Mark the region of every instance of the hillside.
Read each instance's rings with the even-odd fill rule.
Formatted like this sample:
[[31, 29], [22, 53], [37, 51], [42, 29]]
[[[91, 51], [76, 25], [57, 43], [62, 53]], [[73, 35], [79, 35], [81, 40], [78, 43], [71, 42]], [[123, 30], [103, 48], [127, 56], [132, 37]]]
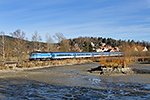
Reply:
[[[113, 47], [121, 47], [123, 45], [128, 45], [132, 47], [134, 45], [138, 45], [147, 47], [149, 50], [150, 44], [149, 42], [141, 41], [143, 42], [138, 41], [136, 42], [133, 40], [127, 40], [129, 41], [121, 40], [122, 39], [117, 40], [110, 38], [94, 37], [77, 37], [79, 38], [67, 39], [68, 40], [64, 42], [64, 44], [68, 44], [69, 49], [74, 49], [78, 47], [78, 48], [83, 50], [84, 51], [90, 51], [93, 47], [93, 45], [95, 49], [103, 46], [104, 45], [109, 45]], [[26, 50], [31, 51], [33, 51], [36, 45], [36, 49], [47, 50], [47, 43], [37, 41], [37, 42], [30, 41], [26, 40], [25, 41], [24, 39], [25, 43]], [[11, 45], [15, 39], [14, 37], [9, 36], [5, 36], [5, 45], [11, 48], [12, 48], [12, 45]], [[59, 45], [63, 44], [62, 42], [57, 44], [55, 42], [55, 48], [61, 46]], [[0, 36], [0, 40], [1, 38], [3, 36]], [[67, 45], [62, 45], [65, 46]]]
[[[3, 61], [5, 60], [10, 61], [17, 61], [21, 60], [28, 59], [28, 53], [35, 51], [39, 51], [58, 52], [108, 52], [113, 51], [111, 52], [121, 51], [121, 50], [125, 52], [127, 51], [127, 53], [126, 54], [139, 56], [142, 55], [149, 55], [150, 53], [148, 52], [143, 52], [143, 47], [145, 48], [144, 51], [148, 51], [149, 47], [150, 47], [150, 43], [148, 42], [143, 41], [141, 42], [138, 41], [136, 42], [132, 40], [125, 41], [123, 40], [114, 40], [116, 39], [97, 37], [99, 38], [93, 37], [82, 37], [71, 39], [64, 39], [59, 43], [47, 43], [36, 41], [31, 41], [18, 39], [10, 36], [5, 36], [4, 47], [2, 44], [2, 36], [0, 36], [0, 55], [1, 53], [0, 60]], [[136, 49], [141, 51], [139, 52], [132, 51]], [[17, 39], [20, 42], [16, 42]], [[133, 48], [134, 47], [136, 48]]]
[[[7, 36], [6, 34], [5, 39], [5, 46], [9, 46], [12, 47], [12, 45], [10, 45], [14, 42], [12, 41], [15, 41], [15, 38], [10, 36]], [[32, 41], [24, 40], [25, 42], [26, 47], [25, 45], [26, 49], [31, 50], [35, 49], [34, 48], [34, 42]], [[40, 42], [36, 42], [39, 44], [43, 47], [45, 48], [46, 47], [46, 43]], [[0, 40], [2, 37], [3, 36], [0, 36]]]

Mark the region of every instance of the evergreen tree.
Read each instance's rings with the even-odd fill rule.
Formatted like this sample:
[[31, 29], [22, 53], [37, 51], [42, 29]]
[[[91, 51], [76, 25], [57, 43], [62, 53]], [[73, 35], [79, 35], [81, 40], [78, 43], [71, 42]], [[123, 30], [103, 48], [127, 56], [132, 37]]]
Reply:
[[107, 38], [107, 44], [111, 45], [109, 44], [111, 44], [110, 38]]
[[105, 37], [104, 39], [103, 37], [102, 42], [105, 43], [107, 42]]
[[117, 46], [123, 45], [122, 44], [122, 42], [120, 38], [118, 41], [118, 45]]
[[90, 42], [89, 48], [89, 52], [93, 52], [93, 48]]
[[89, 50], [89, 46], [87, 42], [85, 41], [83, 45], [83, 52], [88, 52]]
[[143, 39], [142, 42], [142, 46], [146, 46], [146, 43]]
[[102, 42], [102, 37], [98, 37], [98, 41], [101, 42]]

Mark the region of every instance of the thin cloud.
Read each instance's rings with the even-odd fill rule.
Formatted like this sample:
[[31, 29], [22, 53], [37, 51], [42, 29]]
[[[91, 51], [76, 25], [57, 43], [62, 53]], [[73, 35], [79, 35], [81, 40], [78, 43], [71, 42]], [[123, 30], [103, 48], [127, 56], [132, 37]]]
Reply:
[[4, 31], [9, 32], [17, 30], [15, 29], [20, 29], [24, 31], [26, 31], [28, 38], [30, 38], [30, 34], [35, 32], [36, 30], [43, 35], [43, 38], [45, 38], [46, 33], [54, 34], [58, 32], [60, 32], [64, 34], [67, 38], [71, 38], [81, 36], [91, 36], [98, 37], [96, 36], [108, 37], [112, 37], [118, 39], [122, 38], [123, 39], [133, 38], [134, 39], [141, 39], [138, 37], [145, 37], [146, 40], [150, 35], [149, 36], [150, 30], [150, 24], [149, 26], [150, 18], [150, 11], [148, 7], [150, 4], [150, 0], [127, 0], [123, 1], [117, 0], [114, 1], [110, 0], [81, 0], [69, 0], [71, 1], [65, 0], [56, 0], [52, 1], [46, 0], [44, 2], [40, 0], [29, 0], [21, 1], [17, 0], [8, 2], [8, 0], [5, 1], [1, 2], [0, 3], [0, 18], [1, 16], [0, 23], [0, 28]]
[[150, 8], [150, 0], [147, 0], [148, 8]]

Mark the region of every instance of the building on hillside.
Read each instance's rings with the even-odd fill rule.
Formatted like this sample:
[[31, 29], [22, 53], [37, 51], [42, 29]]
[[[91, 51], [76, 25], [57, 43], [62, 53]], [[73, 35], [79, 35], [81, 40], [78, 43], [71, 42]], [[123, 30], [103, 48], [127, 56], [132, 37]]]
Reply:
[[100, 42], [99, 45], [103, 47], [107, 44], [106, 43]]
[[113, 50], [114, 52], [118, 52], [119, 51], [119, 47], [115, 47]]
[[76, 47], [78, 47], [78, 44], [76, 43], [73, 45]]
[[145, 47], [143, 47], [143, 51], [146, 52], [149, 50]]
[[118, 52], [119, 51], [119, 47], [112, 48], [110, 45], [106, 47], [101, 47], [96, 49], [95, 51], [98, 52]]
[[92, 47], [95, 47], [95, 45], [92, 41], [91, 43]]
[[112, 46], [110, 45], [105, 45], [106, 48], [112, 48]]
[[103, 52], [103, 50], [99, 48], [94, 51], [98, 52]]
[[108, 48], [104, 47], [101, 47], [102, 51], [103, 52], [108, 51]]
[[138, 52], [137, 46], [136, 48], [135, 46], [134, 51]]
[[139, 46], [137, 47], [136, 48], [135, 46], [134, 51], [138, 51], [136, 52], [140, 51], [147, 52], [149, 50], [145, 47]]
[[114, 52], [113, 48], [111, 48], [106, 51], [103, 52]]

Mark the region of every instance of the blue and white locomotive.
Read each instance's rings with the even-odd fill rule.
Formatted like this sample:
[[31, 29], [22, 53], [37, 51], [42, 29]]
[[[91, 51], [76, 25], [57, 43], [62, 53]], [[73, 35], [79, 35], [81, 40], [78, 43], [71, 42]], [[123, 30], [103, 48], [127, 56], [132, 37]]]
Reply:
[[32, 52], [30, 55], [29, 61], [30, 60], [35, 60], [33, 61], [39, 60], [46, 59], [44, 60], [49, 59], [58, 59], [73, 58], [83, 58], [94, 57], [109, 56], [119, 56], [123, 54], [120, 52]]

